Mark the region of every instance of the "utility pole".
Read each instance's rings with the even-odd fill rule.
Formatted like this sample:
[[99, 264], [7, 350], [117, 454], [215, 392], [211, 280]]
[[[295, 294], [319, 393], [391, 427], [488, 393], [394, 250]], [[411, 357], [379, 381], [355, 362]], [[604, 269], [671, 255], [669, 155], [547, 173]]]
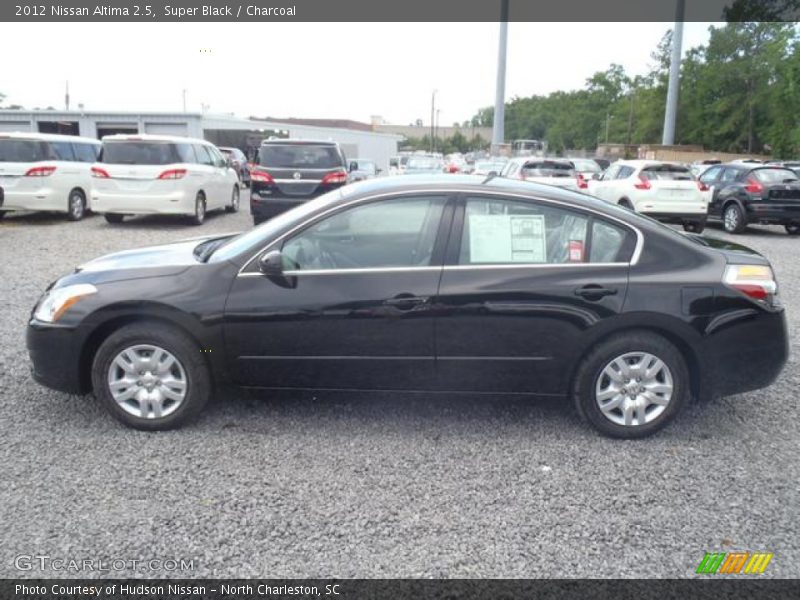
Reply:
[[507, 45], [509, 6], [509, 0], [501, 0], [501, 14], [500, 21], [496, 89], [496, 93], [493, 122], [492, 143], [492, 153], [497, 155], [500, 145], [504, 144], [504, 113]]
[[434, 151], [435, 122], [435, 98], [437, 91], [435, 88], [432, 93], [431, 100], [431, 122], [430, 145], [430, 153], [432, 154]]
[[682, 46], [683, 23], [685, 7], [685, 0], [676, 0], [676, 18], [673, 31], [671, 61], [670, 65], [663, 134], [662, 145], [674, 145], [677, 114]]

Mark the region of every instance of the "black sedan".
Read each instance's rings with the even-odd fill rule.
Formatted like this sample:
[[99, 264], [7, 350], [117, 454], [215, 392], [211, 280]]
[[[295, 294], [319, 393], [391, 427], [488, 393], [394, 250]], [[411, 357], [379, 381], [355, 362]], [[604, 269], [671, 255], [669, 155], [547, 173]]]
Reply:
[[247, 388], [430, 391], [512, 394], [573, 399], [579, 412], [603, 434], [627, 438], [647, 436], [670, 422], [691, 397], [710, 398], [769, 386], [782, 370], [788, 352], [785, 318], [769, 261], [745, 247], [674, 231], [648, 218], [578, 193], [531, 183], [466, 176], [376, 179], [338, 189], [278, 216], [244, 234], [187, 241], [113, 254], [88, 262], [52, 284], [34, 308], [26, 336], [35, 378], [47, 386], [74, 393], [93, 392], [118, 420], [144, 430], [176, 427], [199, 413], [217, 387], [228, 383]]

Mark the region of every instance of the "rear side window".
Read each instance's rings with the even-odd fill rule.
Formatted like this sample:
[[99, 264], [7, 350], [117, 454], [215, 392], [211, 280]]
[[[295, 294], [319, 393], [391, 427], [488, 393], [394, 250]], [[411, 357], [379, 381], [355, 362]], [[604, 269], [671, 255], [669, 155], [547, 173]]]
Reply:
[[756, 177], [760, 183], [780, 183], [797, 180], [798, 176], [794, 171], [784, 168], [761, 168], [752, 171], [752, 175]]
[[641, 177], [650, 180], [662, 180], [671, 181], [692, 180], [694, 178], [688, 168], [676, 165], [660, 165], [656, 166], [652, 166], [642, 169], [641, 173]]
[[103, 143], [101, 154], [99, 161], [108, 164], [153, 165], [164, 165], [182, 162], [175, 145], [167, 142], [110, 141]]
[[332, 169], [344, 166], [344, 161], [337, 147], [332, 145], [292, 144], [270, 144], [261, 146], [259, 154], [260, 165], [270, 168], [321, 169]]
[[73, 152], [73, 148], [71, 142], [51, 142], [49, 143], [51, 150], [53, 160], [66, 161], [75, 161], [75, 156]]
[[46, 143], [38, 140], [8, 139], [0, 139], [0, 162], [37, 162], [46, 160], [50, 158]]
[[193, 164], [197, 162], [197, 160], [194, 149], [192, 145], [187, 143], [179, 143], [175, 145], [176, 151], [179, 157], [179, 162], [190, 164]]
[[92, 163], [96, 161], [99, 153], [99, 146], [87, 143], [73, 143], [73, 148], [76, 159], [78, 162]]
[[201, 144], [196, 144], [194, 148], [197, 158], [197, 163], [208, 166], [214, 166], [214, 159], [209, 150], [206, 146]]
[[596, 263], [630, 262], [635, 244], [634, 235], [627, 229], [599, 219], [593, 219], [589, 262]]
[[616, 179], [626, 179], [630, 177], [634, 172], [635, 168], [628, 166], [621, 166], [617, 174]]
[[705, 183], [709, 183], [716, 179], [722, 169], [721, 167], [712, 167], [702, 173], [699, 179]]

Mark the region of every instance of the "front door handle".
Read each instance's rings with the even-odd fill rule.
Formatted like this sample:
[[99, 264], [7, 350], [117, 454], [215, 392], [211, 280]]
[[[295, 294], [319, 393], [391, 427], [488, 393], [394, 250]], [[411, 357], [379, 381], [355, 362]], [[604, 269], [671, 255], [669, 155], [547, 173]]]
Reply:
[[582, 287], [575, 290], [575, 295], [582, 297], [588, 300], [599, 300], [607, 296], [616, 295], [618, 290], [615, 288], [606, 288], [595, 284], [591, 284]]
[[411, 294], [398, 294], [398, 295], [383, 302], [384, 305], [393, 307], [402, 310], [410, 310], [417, 306], [428, 303], [430, 299], [429, 297], [425, 297], [415, 296]]

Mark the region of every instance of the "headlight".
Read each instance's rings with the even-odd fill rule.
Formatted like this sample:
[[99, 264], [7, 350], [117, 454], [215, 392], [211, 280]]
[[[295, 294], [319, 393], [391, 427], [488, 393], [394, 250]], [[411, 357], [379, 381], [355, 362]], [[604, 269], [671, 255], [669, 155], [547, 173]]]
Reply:
[[34, 314], [34, 318], [39, 321], [52, 323], [60, 319], [63, 314], [73, 305], [81, 299], [97, 292], [96, 287], [90, 284], [76, 284], [50, 290], [41, 300]]

